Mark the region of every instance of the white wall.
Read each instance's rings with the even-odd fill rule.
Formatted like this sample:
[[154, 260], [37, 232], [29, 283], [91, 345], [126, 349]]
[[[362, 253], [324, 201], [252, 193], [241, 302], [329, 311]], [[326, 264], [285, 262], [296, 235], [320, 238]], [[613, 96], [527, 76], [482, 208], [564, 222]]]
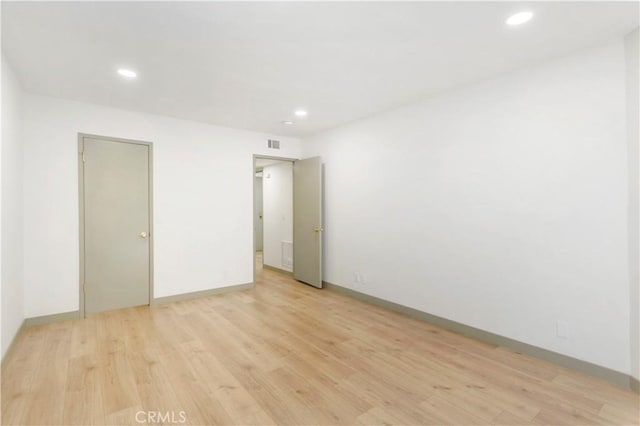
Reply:
[[5, 129], [6, 125], [5, 121], [6, 108], [4, 104], [6, 98], [4, 85], [5, 73], [5, 68], [6, 68], [4, 55], [2, 52], [0, 63], [0, 139], [0, 219], [0, 357], [4, 358], [7, 349], [4, 344], [5, 336], [4, 330], [2, 330], [4, 322], [2, 319], [3, 312], [2, 305], [2, 256], [2, 219], [2, 182], [2, 148], [5, 138]]
[[639, 47], [640, 29], [636, 30], [625, 37], [626, 69], [627, 121], [629, 179], [629, 258], [630, 292], [630, 331], [631, 353], [631, 373], [636, 379], [640, 378], [640, 255], [640, 176], [639, 118], [640, 112], [639, 105], [640, 79], [639, 56]]
[[[253, 271], [253, 210], [252, 206], [253, 154], [273, 155], [274, 151], [266, 149], [266, 140], [272, 136], [159, 116], [39, 96], [27, 95], [24, 100], [25, 186], [25, 276], [25, 315], [31, 317], [77, 310], [79, 277], [77, 137], [79, 132], [154, 142], [154, 222], [155, 298], [251, 282]], [[276, 155], [299, 158], [299, 140], [280, 138], [282, 149]]]
[[2, 54], [2, 109], [1, 176], [1, 317], [1, 349], [3, 357], [24, 320], [23, 299], [23, 202], [23, 180], [22, 127], [21, 106], [23, 95], [22, 91], [14, 73]]
[[263, 222], [264, 231], [263, 252], [263, 264], [290, 271], [294, 270], [290, 267], [286, 266], [283, 262], [281, 245], [282, 241], [293, 241], [293, 171], [291, 162], [285, 162], [264, 167], [263, 172], [263, 207], [264, 211]]
[[[629, 293], [627, 261], [627, 148], [625, 130], [625, 57], [621, 39], [608, 45], [490, 80], [344, 126], [303, 140], [303, 157], [322, 155], [326, 167], [325, 277], [326, 281], [622, 372], [629, 372]], [[556, 320], [569, 322], [569, 339], [556, 337]], [[365, 284], [355, 283], [355, 273], [364, 275]]]

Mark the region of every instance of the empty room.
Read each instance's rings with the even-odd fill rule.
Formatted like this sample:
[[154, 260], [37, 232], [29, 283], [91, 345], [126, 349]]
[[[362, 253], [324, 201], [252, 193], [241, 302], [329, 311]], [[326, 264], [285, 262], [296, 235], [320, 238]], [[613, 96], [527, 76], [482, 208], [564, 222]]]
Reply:
[[640, 294], [639, 1], [574, 2], [232, 1], [1, 1], [0, 277], [1, 421], [2, 425], [640, 425]]

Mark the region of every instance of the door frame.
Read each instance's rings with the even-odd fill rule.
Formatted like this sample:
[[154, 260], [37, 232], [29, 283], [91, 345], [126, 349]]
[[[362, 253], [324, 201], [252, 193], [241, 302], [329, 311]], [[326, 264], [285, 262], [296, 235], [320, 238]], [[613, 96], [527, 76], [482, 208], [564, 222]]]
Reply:
[[253, 154], [252, 161], [252, 230], [253, 228], [252, 237], [252, 250], [251, 257], [252, 261], [253, 281], [254, 287], [256, 283], [256, 267], [255, 263], [256, 243], [256, 230], [254, 224], [254, 217], [256, 205], [255, 195], [256, 193], [255, 171], [256, 167], [256, 160], [259, 159], [278, 160], [292, 163], [292, 164], [299, 160], [299, 158], [282, 157], [257, 154]]
[[138, 145], [143, 145], [148, 147], [148, 174], [149, 236], [149, 305], [152, 305], [154, 294], [154, 239], [155, 235], [153, 227], [154, 223], [153, 216], [153, 143], [149, 142], [104, 136], [85, 133], [78, 133], [78, 179], [79, 185], [78, 189], [79, 199], [79, 317], [82, 319], [86, 318], [85, 307], [84, 287], [85, 281], [85, 225], [84, 194], [84, 163], [83, 159], [84, 149], [84, 138], [100, 139], [105, 141]]

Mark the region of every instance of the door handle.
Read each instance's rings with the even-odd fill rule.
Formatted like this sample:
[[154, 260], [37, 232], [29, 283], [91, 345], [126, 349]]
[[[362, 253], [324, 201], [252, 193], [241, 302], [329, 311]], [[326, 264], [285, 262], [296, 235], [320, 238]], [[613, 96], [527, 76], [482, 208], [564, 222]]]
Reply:
[[142, 232], [139, 234], [140, 238], [147, 238], [148, 235], [147, 232], [143, 232], [145, 231]]
[[325, 230], [321, 227], [315, 227], [314, 230], [314, 232], [318, 233], [323, 231]]

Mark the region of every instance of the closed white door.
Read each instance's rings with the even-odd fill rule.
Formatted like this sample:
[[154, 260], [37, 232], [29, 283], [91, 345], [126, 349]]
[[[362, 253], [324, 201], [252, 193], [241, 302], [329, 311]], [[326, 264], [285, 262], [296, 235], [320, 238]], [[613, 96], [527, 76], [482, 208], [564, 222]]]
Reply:
[[294, 242], [293, 246], [294, 256], [294, 279], [322, 289], [322, 165], [320, 156], [307, 159], [295, 161], [293, 167], [294, 185]]
[[80, 145], [83, 159], [81, 171], [83, 213], [81, 219], [83, 234], [84, 310], [85, 314], [134, 306], [150, 304], [150, 251], [151, 247], [150, 222], [150, 145], [105, 138], [83, 136]]

